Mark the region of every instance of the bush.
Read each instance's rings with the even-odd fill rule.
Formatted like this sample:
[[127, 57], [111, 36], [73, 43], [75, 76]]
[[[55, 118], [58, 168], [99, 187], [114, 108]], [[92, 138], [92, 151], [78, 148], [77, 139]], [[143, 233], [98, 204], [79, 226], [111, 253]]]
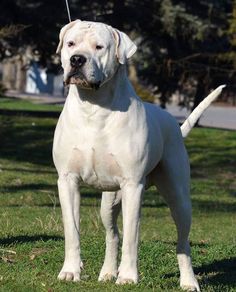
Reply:
[[143, 101], [147, 102], [154, 103], [155, 99], [155, 96], [154, 95], [150, 90], [139, 84], [136, 83], [134, 84], [133, 85], [137, 94]]

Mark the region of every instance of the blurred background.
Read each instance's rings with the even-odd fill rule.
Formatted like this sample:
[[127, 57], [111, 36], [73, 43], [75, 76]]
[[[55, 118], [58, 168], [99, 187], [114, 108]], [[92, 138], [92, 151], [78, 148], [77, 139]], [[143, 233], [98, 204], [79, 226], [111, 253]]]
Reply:
[[[77, 19], [104, 22], [113, 26], [127, 33], [138, 46], [138, 51], [132, 59], [129, 66], [129, 75], [140, 96], [146, 100], [159, 103], [163, 108], [170, 102], [189, 109], [194, 108], [209, 91], [221, 84], [228, 85], [218, 102], [232, 106], [236, 105], [236, 5], [236, 1], [228, 0], [203, 0], [199, 1], [177, 0], [107, 0], [91, 1], [69, 0], [72, 20]], [[12, 96], [22, 93], [56, 96], [64, 96], [64, 90], [62, 80], [62, 70], [60, 66], [60, 58], [55, 53], [58, 41], [58, 35], [62, 26], [69, 22], [64, 0], [0, 0], [1, 13], [0, 18], [0, 95], [7, 94]]]

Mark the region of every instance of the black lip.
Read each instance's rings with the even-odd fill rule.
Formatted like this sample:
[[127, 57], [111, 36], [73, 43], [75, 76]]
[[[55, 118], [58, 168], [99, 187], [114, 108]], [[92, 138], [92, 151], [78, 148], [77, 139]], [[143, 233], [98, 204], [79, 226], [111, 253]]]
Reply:
[[68, 79], [77, 75], [78, 78], [83, 77], [83, 74], [80, 72], [76, 71], [74, 72], [70, 72], [67, 77], [67, 79]]
[[92, 89], [98, 90], [100, 88], [101, 82], [96, 82], [98, 83], [94, 83], [90, 84]]
[[[76, 71], [74, 72], [70, 72], [67, 76], [66, 80], [64, 81], [64, 85], [69, 85], [70, 83], [70, 79], [73, 77], [77, 77], [81, 79], [85, 79], [85, 76], [80, 72]], [[91, 88], [92, 89], [97, 90], [99, 89], [102, 82], [100, 80], [99, 82], [91, 83], [89, 84]]]
[[65, 79], [64, 84], [69, 85], [70, 83], [71, 76], [72, 77], [77, 76], [77, 77], [82, 79], [83, 78], [84, 78], [83, 74], [81, 72], [75, 71], [73, 72], [69, 72], [69, 74], [67, 76], [66, 81]]

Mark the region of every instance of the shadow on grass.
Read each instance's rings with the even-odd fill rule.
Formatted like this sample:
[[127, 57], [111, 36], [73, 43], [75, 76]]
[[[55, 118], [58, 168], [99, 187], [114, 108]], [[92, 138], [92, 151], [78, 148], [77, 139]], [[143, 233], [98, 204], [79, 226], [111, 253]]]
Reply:
[[35, 169], [34, 168], [30, 169], [15, 167], [16, 168], [6, 167], [1, 167], [2, 172], [3, 171], [14, 172], [29, 173], [33, 174], [31, 173], [44, 174], [55, 174], [55, 175], [57, 174], [56, 169], [54, 170], [43, 170], [39, 168]]
[[53, 191], [57, 190], [56, 188], [56, 184], [54, 185], [44, 184], [38, 183], [40, 184], [29, 184], [15, 185], [11, 186], [13, 185], [7, 186], [9, 185], [3, 185], [0, 187], [0, 191], [3, 192], [5, 191], [17, 193], [17, 192], [26, 191], [32, 191], [42, 190], [42, 191], [46, 190]]
[[236, 162], [236, 158], [235, 143], [229, 141], [227, 136], [227, 142], [232, 144], [227, 146], [221, 145], [215, 145], [214, 143], [206, 148], [206, 152], [203, 151], [203, 145], [195, 146], [197, 145], [192, 145], [188, 147], [188, 153], [190, 157], [195, 157], [193, 156], [198, 155], [198, 159], [197, 157], [191, 165], [191, 173], [192, 177], [199, 178], [206, 177], [206, 172], [209, 174], [215, 174], [218, 170], [222, 171], [224, 169], [234, 172]]
[[208, 213], [221, 212], [236, 212], [236, 203], [228, 203], [220, 201], [209, 201], [211, 200], [206, 201], [202, 201], [194, 199], [192, 199], [192, 202], [194, 210], [199, 209]]
[[[56, 197], [58, 197], [58, 192], [56, 183], [56, 179], [54, 184], [49, 184], [37, 183], [14, 185], [1, 185], [0, 190], [0, 197], [6, 194], [6, 192], [15, 194], [24, 192], [29, 192], [33, 193], [35, 192], [40, 193], [40, 196], [51, 194], [56, 194]], [[236, 212], [236, 202], [232, 202], [218, 201], [211, 200], [203, 201], [193, 198], [192, 201], [194, 211], [198, 210], [209, 213], [220, 212]], [[98, 204], [102, 198], [102, 192], [82, 186], [81, 189], [81, 206], [94, 206], [94, 203]], [[148, 191], [145, 195], [143, 200], [142, 207], [145, 208], [159, 208], [168, 207], [160, 195], [155, 191]], [[35, 206], [48, 207], [55, 206], [52, 202], [47, 204], [35, 204]], [[92, 201], [89, 199], [95, 199], [96, 201]], [[18, 204], [14, 204], [15, 207]], [[56, 206], [60, 206], [57, 203]]]
[[0, 148], [0, 158], [8, 159], [8, 160], [16, 162], [18, 161], [23, 162], [29, 162], [35, 164], [39, 167], [42, 165], [47, 166], [53, 166], [52, 157], [52, 143], [53, 137], [56, 121], [52, 119], [34, 119], [27, 117], [15, 117], [2, 116], [0, 119], [1, 126], [0, 131], [0, 139], [1, 143]]
[[[236, 287], [236, 257], [232, 258], [219, 260], [216, 260], [211, 263], [207, 264], [203, 264], [201, 267], [195, 268], [194, 269], [195, 274], [201, 276], [200, 285], [213, 286], [225, 285], [229, 286]], [[179, 276], [175, 273], [169, 273], [164, 275], [164, 278], [169, 278], [175, 277]]]
[[[190, 246], [192, 247], [203, 248], [203, 247], [205, 248], [209, 246], [210, 245], [206, 242], [194, 242], [190, 241]], [[168, 244], [169, 244], [175, 247], [177, 246], [177, 241], [163, 241], [162, 239], [161, 243]]]
[[222, 285], [232, 285], [230, 286], [236, 287], [236, 257], [233, 258], [225, 259], [213, 261], [213, 262], [209, 264], [203, 265], [200, 267], [195, 269], [195, 273], [198, 274], [203, 275], [203, 283], [208, 285], [212, 285], [212, 286], [221, 284]]
[[43, 118], [58, 118], [60, 115], [60, 111], [56, 111], [38, 110], [39, 111], [33, 110], [16, 110], [0, 109], [0, 113], [1, 115], [12, 116], [21, 116]]
[[27, 235], [23, 235], [21, 236], [15, 236], [4, 238], [0, 238], [0, 245], [2, 246], [6, 246], [14, 244], [19, 244], [30, 243], [40, 241], [46, 242], [49, 241], [59, 241], [64, 240], [64, 238], [60, 236], [41, 235], [35, 235], [31, 236]]

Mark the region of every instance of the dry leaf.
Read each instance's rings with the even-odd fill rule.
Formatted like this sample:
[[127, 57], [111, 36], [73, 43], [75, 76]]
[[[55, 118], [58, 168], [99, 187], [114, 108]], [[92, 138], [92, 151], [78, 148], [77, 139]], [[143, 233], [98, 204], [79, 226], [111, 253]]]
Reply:
[[15, 251], [6, 249], [0, 249], [0, 252], [14, 254], [15, 256], [16, 252]]
[[0, 258], [4, 261], [3, 262], [7, 263], [11, 263], [11, 264], [15, 262], [15, 258], [14, 260], [13, 256], [9, 256], [11, 255], [7, 256], [3, 256]]
[[41, 248], [36, 248], [32, 249], [30, 256], [29, 254], [30, 260], [33, 260], [38, 256], [47, 252], [48, 250], [49, 249]]

